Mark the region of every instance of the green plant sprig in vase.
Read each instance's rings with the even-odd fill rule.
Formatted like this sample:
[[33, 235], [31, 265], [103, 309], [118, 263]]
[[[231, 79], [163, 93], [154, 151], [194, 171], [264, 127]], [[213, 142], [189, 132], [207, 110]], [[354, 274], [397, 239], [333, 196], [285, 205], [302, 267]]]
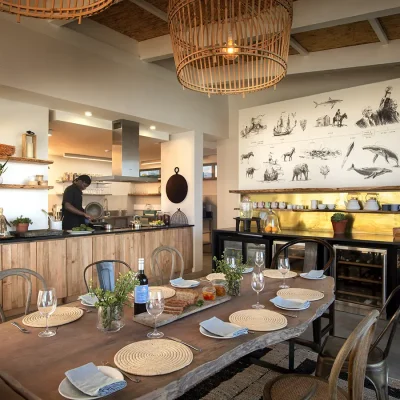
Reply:
[[240, 287], [243, 274], [244, 270], [247, 268], [247, 264], [244, 264], [241, 256], [234, 267], [232, 267], [226, 262], [225, 258], [225, 254], [224, 252], [219, 261], [216, 256], [213, 259], [215, 263], [217, 272], [225, 274], [225, 279], [227, 283], [228, 288], [228, 294], [232, 296], [240, 296]]

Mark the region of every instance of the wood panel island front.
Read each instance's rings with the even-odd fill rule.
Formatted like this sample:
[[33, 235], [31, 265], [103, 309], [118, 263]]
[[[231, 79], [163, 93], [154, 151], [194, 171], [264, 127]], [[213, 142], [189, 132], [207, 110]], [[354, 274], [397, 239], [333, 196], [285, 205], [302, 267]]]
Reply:
[[[114, 230], [110, 232], [102, 231], [85, 236], [72, 236], [67, 234], [54, 238], [19, 239], [15, 238], [0, 242], [0, 270], [15, 268], [29, 268], [41, 274], [49, 287], [55, 287], [58, 299], [62, 302], [74, 301], [78, 296], [87, 292], [83, 278], [83, 272], [86, 266], [93, 262], [106, 259], [123, 261], [130, 265], [133, 270], [137, 270], [137, 264], [138, 258], [145, 258], [145, 272], [151, 284], [160, 283], [153, 281], [150, 265], [152, 251], [162, 245], [176, 247], [182, 254], [184, 261], [185, 273], [192, 273], [193, 261], [193, 229], [191, 225], [134, 230], [130, 229]], [[6, 316], [22, 314], [26, 299], [26, 291], [24, 279], [20, 277], [6, 277], [0, 286], [0, 296]], [[169, 266], [171, 262], [170, 256], [166, 254], [160, 254], [160, 260], [166, 271], [170, 271]], [[32, 305], [36, 303], [38, 289], [36, 279], [33, 279]], [[92, 269], [90, 278], [95, 279], [96, 270]], [[116, 275], [120, 271], [116, 267]]]

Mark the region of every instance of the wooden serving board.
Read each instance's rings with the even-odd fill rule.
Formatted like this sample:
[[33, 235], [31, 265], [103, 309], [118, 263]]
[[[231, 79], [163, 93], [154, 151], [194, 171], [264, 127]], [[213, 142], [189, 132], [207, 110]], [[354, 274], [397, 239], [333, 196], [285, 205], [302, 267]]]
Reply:
[[[200, 307], [193, 305], [185, 309], [183, 313], [179, 315], [165, 314], [164, 313], [157, 318], [157, 327], [163, 326], [193, 314], [218, 305], [226, 302], [230, 300], [231, 296], [226, 295], [226, 296], [217, 297], [215, 301], [204, 301], [204, 304]], [[138, 315], [133, 318], [134, 321], [139, 323], [150, 327], [154, 327], [154, 318], [146, 312]], [[202, 297], [200, 295], [200, 300]]]

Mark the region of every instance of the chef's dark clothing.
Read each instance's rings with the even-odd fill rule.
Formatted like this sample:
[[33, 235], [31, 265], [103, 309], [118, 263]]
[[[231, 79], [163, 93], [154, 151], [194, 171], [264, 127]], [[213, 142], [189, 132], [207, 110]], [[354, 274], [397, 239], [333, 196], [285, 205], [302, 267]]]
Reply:
[[63, 219], [62, 228], [65, 230], [70, 230], [74, 227], [77, 227], [85, 223], [85, 217], [72, 213], [65, 209], [65, 203], [69, 203], [77, 209], [81, 211], [85, 211], [82, 207], [82, 192], [76, 184], [72, 184], [72, 185], [66, 188], [63, 195], [62, 208]]

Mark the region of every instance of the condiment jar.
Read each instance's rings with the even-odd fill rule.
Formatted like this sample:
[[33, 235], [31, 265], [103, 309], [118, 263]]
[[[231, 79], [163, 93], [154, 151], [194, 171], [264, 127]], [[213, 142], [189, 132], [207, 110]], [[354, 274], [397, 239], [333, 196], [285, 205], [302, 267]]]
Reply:
[[222, 279], [214, 279], [216, 280], [212, 280], [212, 284], [215, 289], [217, 298], [218, 297], [225, 296], [226, 294], [226, 281]]
[[212, 301], [216, 300], [216, 289], [212, 286], [207, 286], [202, 289], [203, 299], [206, 301]]

